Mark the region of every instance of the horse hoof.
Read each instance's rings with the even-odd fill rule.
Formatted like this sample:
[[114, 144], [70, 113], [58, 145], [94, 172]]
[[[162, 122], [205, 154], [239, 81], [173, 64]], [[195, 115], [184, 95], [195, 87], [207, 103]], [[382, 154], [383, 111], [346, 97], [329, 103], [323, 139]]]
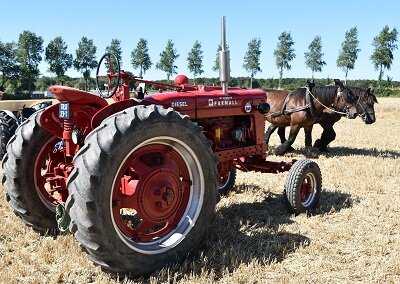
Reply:
[[296, 150], [291, 146], [290, 146], [287, 151], [288, 152], [293, 152]]
[[278, 146], [275, 150], [275, 154], [277, 155], [281, 155], [280, 156], [285, 154], [286, 152], [285, 148]]
[[315, 148], [308, 148], [305, 150], [305, 154], [306, 158], [318, 158], [319, 156], [319, 152], [318, 154], [315, 150]]

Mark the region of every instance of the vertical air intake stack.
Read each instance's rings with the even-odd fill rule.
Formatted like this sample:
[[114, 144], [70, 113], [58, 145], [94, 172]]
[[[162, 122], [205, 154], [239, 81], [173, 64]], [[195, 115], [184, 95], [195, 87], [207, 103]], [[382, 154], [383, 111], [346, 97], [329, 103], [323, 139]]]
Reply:
[[221, 83], [223, 93], [226, 94], [228, 89], [228, 85], [230, 78], [230, 61], [229, 50], [227, 50], [226, 40], [225, 25], [225, 16], [223, 16], [222, 19], [221, 43], [221, 51], [219, 51], [219, 75]]

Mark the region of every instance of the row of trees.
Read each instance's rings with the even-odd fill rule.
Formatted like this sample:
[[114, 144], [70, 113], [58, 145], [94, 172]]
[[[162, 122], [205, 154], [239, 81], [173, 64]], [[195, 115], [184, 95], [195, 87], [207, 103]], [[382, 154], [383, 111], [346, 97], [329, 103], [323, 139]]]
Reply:
[[[0, 90], [4, 90], [6, 83], [16, 85], [18, 81], [23, 89], [32, 90], [32, 85], [40, 75], [39, 64], [42, 60], [42, 54], [45, 50], [44, 59], [49, 65], [49, 71], [54, 74], [60, 81], [70, 67], [74, 67], [77, 71], [82, 73], [86, 86], [92, 70], [97, 66], [96, 53], [97, 49], [92, 40], [86, 37], [82, 37], [75, 52], [75, 58], [67, 52], [67, 45], [60, 36], [50, 41], [44, 50], [43, 45], [43, 39], [30, 31], [24, 31], [19, 37], [18, 43], [0, 43], [0, 69], [1, 75]], [[390, 70], [393, 60], [393, 51], [398, 48], [397, 43], [397, 32], [396, 27], [391, 30], [386, 25], [379, 34], [373, 40], [374, 51], [370, 58], [379, 74], [378, 78], [379, 86], [385, 70]], [[346, 80], [349, 71], [353, 69], [360, 51], [357, 27], [352, 27], [345, 35], [336, 64], [344, 71]], [[277, 45], [274, 51], [275, 62], [279, 72], [279, 86], [280, 88], [284, 70], [291, 70], [291, 61], [296, 57], [293, 38], [289, 32], [283, 32], [279, 35]], [[252, 87], [253, 78], [260, 71], [261, 39], [253, 38], [248, 44], [248, 48], [244, 57], [243, 67], [250, 75], [250, 87]], [[323, 60], [322, 43], [321, 37], [317, 35], [308, 46], [308, 50], [304, 53], [306, 66], [311, 69], [313, 79], [315, 72], [321, 72], [323, 67], [327, 63]], [[139, 70], [139, 76], [143, 76], [153, 65], [149, 53], [147, 40], [141, 38], [136, 47], [131, 53], [131, 63], [134, 69]], [[166, 47], [160, 54], [160, 58], [154, 67], [165, 72], [168, 80], [173, 75], [177, 73], [176, 59], [180, 56], [175, 48], [172, 40], [168, 40]], [[188, 68], [195, 78], [203, 73], [203, 53], [200, 41], [195, 42], [187, 57]], [[117, 39], [112, 39], [111, 44], [106, 47], [106, 52], [112, 52], [122, 61], [122, 55], [121, 42]], [[217, 56], [213, 68], [214, 72], [219, 69], [219, 61]], [[216, 55], [222, 48], [219, 44]]]

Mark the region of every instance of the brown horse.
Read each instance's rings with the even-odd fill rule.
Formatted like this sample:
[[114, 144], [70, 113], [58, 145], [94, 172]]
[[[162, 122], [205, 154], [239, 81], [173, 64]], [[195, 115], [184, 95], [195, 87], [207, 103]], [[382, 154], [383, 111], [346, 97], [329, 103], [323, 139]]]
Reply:
[[356, 98], [350, 89], [346, 87], [339, 81], [335, 81], [335, 86], [316, 87], [310, 82], [306, 88], [299, 88], [291, 92], [276, 90], [266, 90], [267, 98], [266, 102], [270, 105], [271, 109], [269, 114], [264, 118], [272, 124], [267, 131], [265, 138], [267, 144], [270, 136], [277, 127], [283, 127], [290, 126], [290, 131], [288, 139], [275, 149], [275, 154], [282, 155], [288, 151], [295, 140], [300, 128], [304, 128], [305, 134], [305, 144], [308, 150], [312, 146], [311, 133], [313, 125], [319, 120], [323, 112], [328, 106], [337, 109], [343, 110], [350, 116], [355, 117], [356, 106]]
[[[373, 92], [370, 88], [366, 89], [361, 88], [357, 87], [349, 87], [353, 94], [357, 99], [356, 108], [357, 114], [361, 117], [365, 124], [371, 124], [375, 122], [375, 117], [374, 104], [378, 102], [376, 97]], [[323, 129], [323, 131], [320, 138], [316, 140], [313, 147], [318, 148], [320, 152], [328, 152], [327, 145], [331, 142], [336, 138], [336, 134], [332, 126], [344, 116], [344, 115], [333, 111], [329, 109], [325, 109], [322, 114], [318, 122]], [[285, 127], [278, 127], [278, 134], [282, 143], [286, 142], [285, 133]], [[272, 133], [276, 128], [271, 127]]]

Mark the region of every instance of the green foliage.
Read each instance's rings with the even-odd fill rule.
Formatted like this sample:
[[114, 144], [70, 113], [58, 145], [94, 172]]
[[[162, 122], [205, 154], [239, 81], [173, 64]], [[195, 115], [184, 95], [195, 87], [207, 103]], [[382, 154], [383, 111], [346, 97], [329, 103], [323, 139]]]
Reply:
[[384, 69], [390, 70], [392, 64], [393, 58], [393, 51], [398, 48], [397, 43], [396, 45], [398, 32], [395, 27], [391, 32], [387, 24], [383, 29], [378, 36], [374, 37], [372, 45], [374, 46], [374, 51], [370, 58], [374, 65], [375, 70], [378, 71], [379, 69], [378, 84], [380, 85], [384, 72]]
[[86, 90], [90, 87], [87, 85], [90, 76], [90, 72], [93, 68], [97, 67], [96, 54], [97, 47], [93, 45], [93, 40], [84, 37], [83, 36], [78, 44], [78, 48], [76, 51], [76, 57], [73, 63], [75, 69], [83, 74], [86, 84], [85, 88]]
[[[121, 44], [120, 40], [116, 39], [112, 39], [111, 43], [108, 47], [107, 45], [105, 52], [114, 54], [117, 58], [120, 64], [121, 67], [122, 65], [122, 50], [120, 44]], [[112, 70], [113, 72], [117, 72], [117, 66], [116, 64], [112, 64]], [[105, 64], [107, 68], [108, 70], [109, 68], [108, 58], [105, 59]]]
[[219, 71], [219, 53], [222, 49], [221, 44], [218, 44], [217, 52], [216, 54], [216, 58], [214, 62], [214, 64], [212, 68], [213, 71]]
[[326, 65], [326, 62], [322, 60], [324, 53], [322, 53], [322, 46], [321, 37], [319, 36], [315, 36], [315, 37], [312, 41], [308, 47], [309, 51], [304, 53], [305, 57], [305, 62], [306, 66], [312, 70], [312, 78], [314, 78], [314, 72], [321, 72], [324, 65]]
[[[220, 66], [219, 65], [219, 53], [222, 49], [221, 44], [218, 44], [217, 52], [216, 54], [216, 58], [214, 62], [214, 64], [212, 68], [213, 71], [219, 71]], [[229, 50], [229, 45], [226, 45], [226, 49]]]
[[353, 27], [348, 31], [346, 31], [345, 36], [345, 40], [341, 45], [341, 49], [336, 63], [338, 67], [342, 69], [345, 74], [345, 84], [347, 81], [348, 71], [353, 70], [355, 66], [355, 62], [358, 57], [358, 53], [362, 50], [358, 48], [359, 41], [358, 40], [358, 32], [357, 27]]
[[253, 38], [248, 44], [248, 48], [246, 53], [244, 57], [244, 62], [243, 66], [246, 71], [250, 73], [251, 78], [250, 83], [250, 88], [253, 88], [252, 84], [253, 80], [254, 77], [257, 73], [262, 71], [260, 67], [261, 44], [261, 39], [259, 39]]
[[28, 83], [28, 89], [31, 93], [33, 82], [39, 77], [40, 73], [38, 66], [42, 58], [41, 54], [43, 51], [43, 39], [39, 36], [32, 32], [28, 31], [25, 31], [19, 35], [17, 54], [17, 58], [20, 68], [21, 78], [25, 79]]
[[10, 81], [15, 80], [19, 77], [19, 66], [17, 62], [17, 45], [13, 42], [8, 43], [4, 43], [0, 42], [0, 71], [1, 75], [0, 92], [5, 90], [6, 83]]
[[283, 69], [290, 70], [291, 68], [290, 62], [296, 57], [294, 47], [293, 49], [294, 42], [291, 36], [290, 32], [282, 32], [278, 38], [278, 42], [277, 47], [274, 51], [274, 55], [276, 60], [276, 65], [279, 71], [279, 89], [281, 86], [281, 82], [283, 75]]
[[165, 50], [160, 53], [160, 59], [156, 66], [157, 69], [161, 70], [167, 74], [167, 80], [170, 80], [171, 75], [177, 74], [176, 70], [177, 68], [178, 67], [174, 65], [175, 61], [179, 56], [176, 49], [174, 49], [174, 44], [171, 39], [169, 39], [166, 46]]
[[148, 53], [149, 51], [147, 45], [148, 43], [146, 39], [140, 38], [136, 48], [132, 51], [131, 56], [131, 63], [134, 69], [138, 69], [139, 67], [140, 73], [139, 71], [139, 75], [141, 78], [152, 65], [152, 63], [150, 57]]
[[68, 69], [72, 66], [73, 58], [72, 54], [67, 54], [67, 44], [63, 40], [61, 36], [59, 36], [49, 42], [49, 43], [45, 50], [45, 61], [49, 63], [50, 67], [49, 66], [49, 71], [56, 74], [57, 77], [63, 76]]
[[188, 62], [188, 68], [191, 73], [193, 73], [195, 79], [197, 75], [201, 75], [204, 71], [202, 68], [203, 51], [201, 49], [201, 44], [200, 42], [196, 40], [191, 50], [188, 54], [187, 60]]

